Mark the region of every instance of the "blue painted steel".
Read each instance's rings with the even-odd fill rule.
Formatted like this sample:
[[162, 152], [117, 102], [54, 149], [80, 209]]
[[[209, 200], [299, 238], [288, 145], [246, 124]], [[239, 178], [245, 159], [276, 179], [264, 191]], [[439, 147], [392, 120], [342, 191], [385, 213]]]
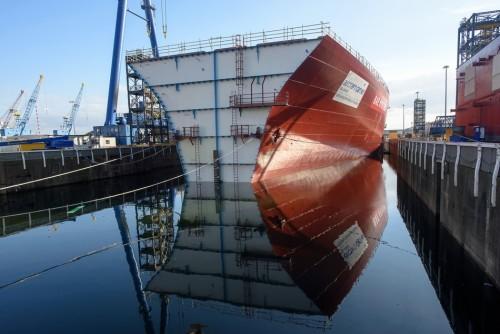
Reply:
[[22, 135], [34, 109], [38, 98], [38, 96], [43, 79], [43, 75], [42, 76], [41, 74], [38, 82], [29, 100], [28, 101], [26, 108], [22, 117], [16, 122], [15, 135]]
[[65, 141], [69, 140], [69, 136], [59, 136], [55, 137], [46, 137], [26, 139], [22, 140], [18, 140], [0, 141], [0, 146], [20, 145], [21, 144], [40, 143], [44, 143], [48, 146], [51, 146], [53, 142], [58, 141]]
[[217, 53], [215, 50], [213, 53], [213, 69], [214, 91], [214, 113], [215, 117], [214, 117], [215, 125], [216, 149], [218, 157], [219, 155], [219, 125], [218, 104], [218, 90], [217, 69]]
[[63, 140], [59, 139], [57, 140], [53, 140], [46, 146], [50, 149], [54, 149], [69, 148], [74, 146], [74, 142], [71, 140]]
[[142, 7], [144, 10], [146, 15], [147, 23], [147, 27], [151, 45], [153, 56], [157, 58], [159, 57], [158, 46], [156, 36], [155, 25], [154, 20], [154, 16], [153, 14], [154, 8], [152, 5], [150, 0], [144, 0]]
[[118, 0], [118, 5], [115, 29], [114, 43], [113, 48], [112, 63], [109, 86], [107, 107], [105, 123], [104, 125], [114, 125], [116, 118], [116, 112], [118, 96], [120, 63], [121, 53], [123, 42], [123, 35], [125, 24], [125, 18], [127, 6], [127, 0]]

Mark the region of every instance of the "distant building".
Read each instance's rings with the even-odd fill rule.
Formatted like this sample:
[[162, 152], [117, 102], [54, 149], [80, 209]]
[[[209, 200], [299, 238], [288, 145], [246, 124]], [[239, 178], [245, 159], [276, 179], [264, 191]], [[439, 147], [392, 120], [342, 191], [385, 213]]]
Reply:
[[425, 121], [426, 105], [426, 101], [427, 100], [423, 99], [417, 97], [414, 101], [414, 117], [413, 126], [414, 134], [418, 136], [422, 136], [425, 135], [426, 126]]

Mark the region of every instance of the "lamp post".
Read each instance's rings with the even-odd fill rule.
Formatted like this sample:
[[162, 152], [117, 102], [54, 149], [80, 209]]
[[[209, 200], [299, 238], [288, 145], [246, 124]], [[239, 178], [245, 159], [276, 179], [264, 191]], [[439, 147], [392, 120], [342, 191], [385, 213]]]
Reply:
[[405, 112], [404, 107], [405, 109], [405, 104], [402, 105], [403, 111], [403, 121], [402, 136], [404, 139], [405, 131]]
[[445, 71], [445, 112], [444, 110], [445, 121], [446, 123], [447, 109], [447, 72], [449, 67], [450, 66], [447, 65], [443, 66], [443, 68]]

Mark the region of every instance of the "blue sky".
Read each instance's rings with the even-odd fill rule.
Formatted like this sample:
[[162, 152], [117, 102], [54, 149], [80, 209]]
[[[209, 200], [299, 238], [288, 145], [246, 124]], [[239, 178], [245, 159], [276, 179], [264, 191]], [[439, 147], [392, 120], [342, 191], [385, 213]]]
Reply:
[[[243, 1], [218, 0], [206, 1], [179, 1], [167, 0], [167, 13], [168, 35], [166, 40], [159, 34], [160, 45], [254, 31], [266, 30], [297, 25], [330, 22], [332, 29], [362, 54], [376, 67], [388, 83], [391, 92], [387, 128], [400, 128], [402, 121], [401, 105], [405, 102], [407, 125], [412, 117], [412, 102], [417, 90], [427, 101], [427, 120], [432, 120], [435, 116], [444, 112], [444, 74], [442, 66], [449, 63], [449, 108], [454, 102], [457, 28], [461, 18], [479, 11], [498, 9], [498, 3], [490, 0], [399, 1], [395, 0], [363, 1], [318, 0], [300, 1], [291, 0]], [[70, 111], [69, 100], [73, 100], [82, 81], [86, 84], [80, 113], [77, 118], [77, 132], [85, 131], [104, 122], [117, 0], [87, 0], [83, 1], [43, 0], [9, 1], [0, 12], [0, 42], [2, 53], [0, 64], [3, 78], [0, 82], [0, 115], [4, 112], [14, 100], [20, 89], [25, 89], [30, 94], [40, 73], [46, 76], [40, 98], [39, 116], [42, 133], [59, 127], [63, 116]], [[126, 23], [125, 49], [149, 47], [144, 21], [128, 14]], [[122, 65], [119, 112], [126, 112], [124, 69]], [[139, 0], [129, 0], [129, 9], [142, 14]], [[161, 32], [160, 12], [156, 15], [158, 32]], [[30, 127], [36, 129], [33, 116]]]

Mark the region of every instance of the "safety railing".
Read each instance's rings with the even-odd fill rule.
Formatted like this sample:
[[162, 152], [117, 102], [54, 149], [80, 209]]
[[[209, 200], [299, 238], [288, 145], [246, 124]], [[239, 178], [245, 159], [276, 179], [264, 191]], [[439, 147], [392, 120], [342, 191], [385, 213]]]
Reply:
[[[286, 41], [308, 38], [318, 38], [327, 35], [333, 39], [349, 52], [368, 69], [379, 82], [387, 89], [385, 82], [377, 71], [359, 52], [355, 50], [337, 34], [331, 31], [330, 23], [326, 22], [321, 22], [318, 24], [297, 26], [295, 27], [286, 27], [279, 29], [222, 37], [215, 37], [208, 39], [189, 42], [184, 42], [176, 44], [159, 47], [158, 52], [160, 57], [186, 53], [203, 52], [211, 51], [224, 48], [248, 47], [263, 43], [268, 43]], [[153, 50], [149, 48], [126, 51], [126, 63], [134, 63], [153, 58]]]
[[182, 137], [187, 138], [198, 138], [199, 136], [199, 127], [197, 126], [193, 126], [191, 127], [183, 127], [182, 136]]
[[234, 95], [230, 96], [230, 107], [237, 108], [244, 108], [257, 107], [279, 105], [288, 105], [288, 93], [284, 94], [280, 94], [276, 91], [271, 92], [264, 92], [245, 94]]
[[230, 129], [231, 135], [231, 136], [236, 137], [246, 137], [250, 136], [250, 125], [231, 125]]
[[[176, 44], [158, 47], [159, 57], [183, 53], [208, 51], [212, 51], [216, 49], [239, 47], [243, 46], [247, 47], [262, 43], [266, 43], [291, 40], [315, 36], [320, 37], [329, 33], [330, 27], [328, 23], [320, 22], [322, 23], [311, 25], [306, 25], [294, 27], [285, 27], [281, 29], [250, 33], [240, 35], [224, 36], [189, 42], [184, 42]], [[151, 58], [153, 57], [153, 52], [151, 48], [126, 51], [127, 62], [136, 62]]]

